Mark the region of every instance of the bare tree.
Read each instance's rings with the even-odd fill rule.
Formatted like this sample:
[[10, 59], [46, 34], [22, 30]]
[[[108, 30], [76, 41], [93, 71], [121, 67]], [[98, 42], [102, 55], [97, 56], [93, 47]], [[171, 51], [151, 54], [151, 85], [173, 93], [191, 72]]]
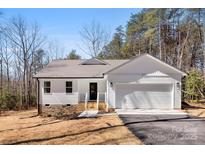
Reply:
[[56, 40], [51, 40], [47, 42], [46, 46], [47, 56], [46, 54], [48, 61], [49, 62], [53, 60], [60, 59], [66, 58], [64, 57], [65, 55], [65, 50], [64, 46], [61, 45], [60, 47], [60, 43]]
[[35, 23], [31, 25], [30, 25], [21, 17], [15, 17], [17, 18], [12, 18], [8, 25], [6, 29], [5, 35], [9, 38], [14, 49], [13, 51], [15, 55], [21, 63], [21, 64], [23, 68], [22, 74], [23, 72], [23, 82], [22, 91], [23, 95], [22, 99], [25, 106], [25, 107], [29, 108], [30, 98], [30, 86], [29, 86], [32, 79], [31, 76], [31, 66], [33, 62], [32, 63], [32, 58], [35, 52], [42, 46], [44, 42], [44, 38], [41, 36], [39, 26]]
[[[2, 67], [3, 63], [2, 59], [0, 59], [0, 65], [1, 69], [0, 67], [1, 77], [1, 82], [0, 80], [1, 88], [0, 86], [1, 94], [1, 101], [2, 101], [3, 91], [3, 67], [2, 69], [3, 65]], [[2, 103], [2, 102], [1, 102], [1, 103]]]
[[177, 56], [178, 56], [177, 59], [177, 68], [182, 69], [183, 56], [184, 56], [187, 45], [188, 39], [190, 35], [191, 23], [190, 22], [186, 25], [188, 25], [187, 30], [185, 32], [185, 38], [184, 36], [183, 41], [180, 40], [182, 39], [179, 31], [179, 42], [181, 42], [183, 43], [180, 43], [179, 50], [179, 52]]
[[[3, 71], [2, 66], [3, 68], [2, 54], [2, 30], [1, 21], [0, 23], [0, 68], [1, 66], [0, 71], [1, 75], [0, 76], [0, 80], [1, 88], [0, 86], [1, 93], [1, 97], [0, 98], [1, 102], [0, 103], [2, 103], [2, 93], [3, 95], [2, 90], [3, 84], [2, 86], [3, 82]], [[0, 17], [2, 15], [1, 11], [0, 13]], [[0, 115], [1, 113], [1, 108], [0, 110]]]
[[81, 49], [88, 55], [92, 57], [97, 57], [100, 52], [101, 52], [104, 47], [108, 42], [109, 38], [109, 33], [105, 31], [105, 29], [98, 23], [94, 21], [89, 25], [84, 25], [81, 30], [80, 33], [80, 35], [82, 39], [82, 44], [80, 46]]
[[2, 50], [1, 48], [2, 52], [2, 55], [1, 53], [2, 60], [6, 68], [7, 85], [7, 92], [10, 93], [10, 65], [12, 62], [12, 56], [13, 54], [10, 47], [10, 43], [8, 39], [8, 38], [3, 35], [3, 37], [2, 35], [3, 39], [1, 41]]

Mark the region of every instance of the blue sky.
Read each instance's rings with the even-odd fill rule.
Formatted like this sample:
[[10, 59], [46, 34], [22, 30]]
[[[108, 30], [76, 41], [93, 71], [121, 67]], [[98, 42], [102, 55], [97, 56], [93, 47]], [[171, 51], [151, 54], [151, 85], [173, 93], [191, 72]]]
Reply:
[[63, 47], [67, 50], [65, 54], [68, 54], [72, 49], [76, 49], [79, 54], [84, 58], [89, 57], [85, 53], [81, 51], [79, 47], [80, 41], [79, 31], [83, 25], [91, 23], [94, 20], [98, 22], [112, 34], [114, 33], [116, 27], [120, 25], [126, 26], [126, 24], [130, 17], [131, 13], [136, 13], [139, 9], [0, 9], [1, 12], [3, 12], [4, 16], [8, 18], [13, 16], [20, 15], [24, 17], [29, 21], [36, 21], [40, 25], [42, 33], [50, 40], [58, 41], [59, 46]]

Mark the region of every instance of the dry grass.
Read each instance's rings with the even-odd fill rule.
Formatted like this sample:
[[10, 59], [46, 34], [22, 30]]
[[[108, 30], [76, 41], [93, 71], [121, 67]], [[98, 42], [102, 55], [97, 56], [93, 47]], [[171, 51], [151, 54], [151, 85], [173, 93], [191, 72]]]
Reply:
[[185, 104], [184, 107], [184, 111], [187, 113], [192, 116], [201, 117], [205, 117], [205, 104], [203, 103], [199, 103], [189, 102]]
[[44, 117], [36, 116], [37, 114], [35, 110], [30, 111], [16, 112], [10, 112], [3, 116], [0, 116], [0, 144], [142, 144], [140, 140], [135, 136], [123, 125], [121, 120], [119, 119], [117, 115], [108, 115], [96, 118], [92, 118], [69, 120], [57, 120], [50, 117]]

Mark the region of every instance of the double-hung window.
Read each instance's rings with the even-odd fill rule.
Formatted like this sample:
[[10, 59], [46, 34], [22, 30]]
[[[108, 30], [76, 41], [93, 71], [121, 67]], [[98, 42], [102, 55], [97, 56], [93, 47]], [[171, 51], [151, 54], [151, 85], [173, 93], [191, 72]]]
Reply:
[[66, 81], [66, 93], [72, 93], [72, 81]]
[[51, 91], [51, 82], [49, 81], [44, 81], [44, 93], [50, 93]]

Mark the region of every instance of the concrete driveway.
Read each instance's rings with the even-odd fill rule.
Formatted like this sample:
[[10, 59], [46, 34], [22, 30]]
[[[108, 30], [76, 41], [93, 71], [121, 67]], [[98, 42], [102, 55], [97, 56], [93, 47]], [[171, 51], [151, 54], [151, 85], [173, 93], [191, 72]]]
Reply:
[[138, 115], [136, 114], [141, 115], [165, 115], [163, 114], [170, 115], [186, 115], [188, 114], [180, 110], [176, 110], [172, 109], [168, 110], [164, 109], [116, 109], [117, 114], [120, 115], [129, 115], [127, 114], [131, 115], [129, 114]]
[[119, 116], [127, 127], [145, 144], [157, 144], [155, 145], [164, 144], [170, 144], [174, 145], [183, 144], [205, 144], [205, 119], [199, 118], [191, 117], [185, 114], [156, 114], [158, 115], [150, 114], [120, 114]]

